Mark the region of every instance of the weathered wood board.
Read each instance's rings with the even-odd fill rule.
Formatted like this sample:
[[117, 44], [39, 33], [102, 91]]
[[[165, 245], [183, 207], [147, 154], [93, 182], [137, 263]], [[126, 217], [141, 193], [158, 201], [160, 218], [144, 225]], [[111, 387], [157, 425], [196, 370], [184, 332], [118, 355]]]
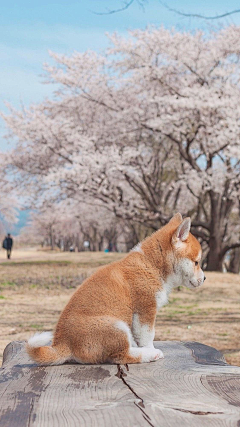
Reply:
[[179, 342], [155, 342], [155, 346], [164, 352], [165, 358], [154, 363], [128, 366], [104, 365], [89, 365], [67, 364], [59, 366], [40, 367], [30, 361], [25, 351], [24, 342], [12, 342], [5, 348], [3, 365], [0, 371], [0, 427], [99, 427], [103, 426], [112, 427], [150, 427], [183, 427], [240, 426], [240, 367], [229, 366], [218, 351], [210, 347], [194, 342], [183, 343]]

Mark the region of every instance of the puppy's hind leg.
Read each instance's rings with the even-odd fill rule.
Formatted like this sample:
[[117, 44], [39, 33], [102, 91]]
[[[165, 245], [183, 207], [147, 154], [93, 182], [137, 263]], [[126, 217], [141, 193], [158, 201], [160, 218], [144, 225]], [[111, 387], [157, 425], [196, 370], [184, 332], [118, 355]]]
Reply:
[[71, 350], [74, 359], [80, 363], [115, 363], [117, 364], [138, 363], [154, 361], [162, 357], [162, 351], [152, 348], [138, 348], [135, 343], [129, 326], [124, 322], [110, 316], [96, 316], [80, 322], [72, 334], [71, 341]]

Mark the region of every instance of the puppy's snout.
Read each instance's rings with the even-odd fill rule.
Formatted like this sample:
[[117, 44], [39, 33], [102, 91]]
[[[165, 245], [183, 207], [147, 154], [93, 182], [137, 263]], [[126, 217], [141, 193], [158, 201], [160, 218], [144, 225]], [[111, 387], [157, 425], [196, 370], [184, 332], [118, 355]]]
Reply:
[[204, 282], [206, 280], [206, 276], [204, 274]]

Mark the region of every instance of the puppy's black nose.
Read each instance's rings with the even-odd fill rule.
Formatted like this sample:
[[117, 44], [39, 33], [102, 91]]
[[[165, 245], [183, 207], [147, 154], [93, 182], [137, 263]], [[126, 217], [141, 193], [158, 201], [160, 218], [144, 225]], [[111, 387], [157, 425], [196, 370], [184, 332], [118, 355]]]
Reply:
[[205, 282], [206, 278], [204, 275], [204, 280]]

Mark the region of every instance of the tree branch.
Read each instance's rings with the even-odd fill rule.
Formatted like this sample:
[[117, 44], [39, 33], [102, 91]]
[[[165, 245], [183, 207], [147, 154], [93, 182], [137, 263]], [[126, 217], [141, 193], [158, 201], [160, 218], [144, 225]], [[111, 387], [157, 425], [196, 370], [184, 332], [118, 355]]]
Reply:
[[240, 242], [230, 245], [228, 245], [221, 251], [220, 256], [221, 257], [223, 257], [228, 251], [232, 249], [239, 248], [240, 246]]
[[125, 10], [129, 8], [134, 2], [136, 0], [131, 0], [127, 2], [126, 1], [124, 6], [118, 9], [110, 10], [109, 10], [105, 12], [95, 12], [93, 11], [91, 12], [97, 15], [109, 15], [124, 11]]
[[207, 243], [209, 243], [209, 237], [204, 234], [206, 233], [202, 233], [204, 232], [198, 230], [194, 230], [193, 233], [194, 236], [197, 237], [201, 238], [201, 239]]
[[210, 227], [208, 223], [200, 221], [196, 221], [198, 220], [194, 221], [193, 219], [192, 224], [192, 226], [195, 227], [201, 227], [209, 231], [210, 231]]
[[182, 12], [180, 10], [169, 7], [165, 2], [160, 1], [161, 4], [167, 9], [172, 12], [174, 12], [182, 16], [187, 17], [191, 17], [209, 20], [219, 19], [238, 13], [240, 13], [240, 9], [236, 9], [229, 12], [224, 13], [219, 15], [210, 16], [200, 15], [202, 14], [197, 14]]

